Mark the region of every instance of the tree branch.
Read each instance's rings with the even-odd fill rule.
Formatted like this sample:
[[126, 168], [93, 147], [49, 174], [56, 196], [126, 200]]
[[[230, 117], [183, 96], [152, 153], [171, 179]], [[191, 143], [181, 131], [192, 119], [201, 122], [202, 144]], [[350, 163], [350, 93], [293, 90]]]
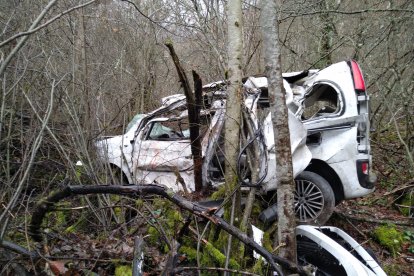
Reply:
[[0, 43], [0, 48], [4, 46], [14, 40], [18, 38], [23, 36], [27, 36], [36, 32], [44, 28], [63, 16], [73, 11], [87, 6], [95, 2], [96, 2], [96, 0], [92, 0], [90, 1], [71, 8], [61, 13], [49, 20], [43, 24], [33, 29], [29, 29], [28, 31], [18, 33]]
[[3, 248], [14, 252], [22, 255], [29, 258], [34, 259], [40, 258], [39, 254], [34, 251], [30, 251], [27, 249], [17, 244], [4, 240], [0, 240], [0, 247], [4, 247]]
[[[17, 44], [12, 50], [9, 54], [0, 65], [0, 77], [2, 76], [7, 66], [10, 62], [11, 60], [24, 45], [29, 37], [28, 36], [24, 36]], [[36, 28], [36, 27], [44, 17], [49, 10], [54, 6], [57, 0], [51, 0], [47, 5], [42, 11], [29, 28], [29, 32], [30, 31]]]
[[208, 220], [221, 229], [232, 235], [262, 256], [279, 275], [283, 275], [277, 264], [302, 275], [307, 275], [303, 268], [292, 262], [271, 253], [257, 243], [251, 238], [234, 226], [229, 224], [225, 220], [214, 213], [215, 209], [207, 208], [193, 202], [187, 200], [176, 193], [162, 186], [150, 184], [142, 184], [140, 185], [119, 186], [111, 185], [83, 186], [69, 186], [60, 191], [53, 192], [50, 196], [42, 200], [37, 204], [33, 213], [29, 229], [29, 233], [34, 240], [40, 242], [42, 238], [40, 231], [42, 222], [47, 213], [54, 210], [54, 205], [61, 200], [79, 195], [98, 194], [114, 194], [126, 196], [133, 198], [138, 198], [143, 196], [158, 195], [174, 203], [179, 207], [192, 213], [197, 216]]
[[[409, 13], [413, 14], [414, 10], [406, 9], [364, 9], [362, 10], [349, 11], [339, 10], [321, 10], [308, 12], [297, 14], [292, 13], [292, 14], [285, 17], [280, 20], [281, 21], [288, 20], [286, 19], [292, 18], [321, 14], [333, 14], [352, 15], [366, 13], [375, 13], [392, 12], [405, 13]], [[288, 11], [283, 11], [283, 13], [288, 13]]]

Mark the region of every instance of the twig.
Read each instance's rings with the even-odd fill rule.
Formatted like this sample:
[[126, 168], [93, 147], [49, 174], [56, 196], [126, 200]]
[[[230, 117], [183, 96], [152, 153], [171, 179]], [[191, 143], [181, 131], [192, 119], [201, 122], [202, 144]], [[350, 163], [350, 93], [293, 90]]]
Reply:
[[386, 193], [382, 196], [387, 196], [398, 192], [406, 189], [413, 188], [414, 188], [414, 179], [412, 179], [400, 187], [398, 187], [389, 192]]
[[[0, 66], [0, 77], [2, 76], [7, 66], [10, 62], [11, 60], [24, 45], [29, 37], [30, 36], [24, 36], [17, 44], [3, 61]], [[58, 0], [51, 0], [42, 11], [29, 28], [28, 32], [29, 31], [30, 31], [36, 28], [36, 27], [44, 17], [49, 10], [54, 6], [57, 1]]]
[[61, 13], [49, 20], [43, 24], [37, 27], [24, 32], [19, 32], [21, 33], [16, 34], [0, 43], [0, 48], [14, 40], [20, 37], [25, 36], [32, 34], [49, 25], [61, 17], [73, 11], [87, 6], [95, 2], [96, 2], [96, 0], [92, 0], [90, 1], [71, 8]]

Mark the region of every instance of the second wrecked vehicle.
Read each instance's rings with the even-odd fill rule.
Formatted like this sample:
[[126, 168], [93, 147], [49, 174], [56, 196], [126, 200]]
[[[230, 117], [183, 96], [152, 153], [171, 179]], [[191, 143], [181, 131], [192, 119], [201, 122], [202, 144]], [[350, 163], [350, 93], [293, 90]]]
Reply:
[[[371, 159], [369, 139], [369, 98], [365, 90], [365, 85], [360, 67], [354, 60], [334, 64], [322, 70], [312, 70], [296, 73], [283, 74], [289, 112], [289, 125], [291, 141], [293, 169], [296, 183], [295, 210], [299, 221], [304, 223], [323, 224], [332, 214], [334, 206], [342, 200], [364, 196], [373, 191], [375, 176], [371, 171]], [[96, 145], [100, 159], [113, 168], [117, 169], [129, 183], [156, 183], [164, 185], [174, 190], [185, 189], [194, 192], [194, 179], [193, 162], [190, 144], [188, 113], [185, 95], [173, 95], [163, 99], [160, 108], [148, 114], [137, 115], [128, 127], [125, 134], [99, 140]], [[256, 130], [255, 138], [260, 139], [259, 156], [260, 162], [259, 183], [254, 183], [248, 171], [246, 154], [240, 153], [239, 165], [245, 173], [238, 176], [244, 184], [251, 185], [259, 184], [259, 192], [263, 194], [273, 193], [277, 188], [274, 180], [276, 166], [273, 133], [267, 96], [267, 79], [263, 77], [249, 77], [244, 82], [244, 107], [249, 121]], [[224, 146], [223, 127], [225, 120], [226, 82], [217, 82], [203, 87], [203, 106], [200, 112], [200, 133], [202, 135], [203, 187], [216, 186], [224, 183]], [[268, 213], [274, 215], [270, 206]], [[252, 135], [247, 135], [245, 140], [249, 140]]]

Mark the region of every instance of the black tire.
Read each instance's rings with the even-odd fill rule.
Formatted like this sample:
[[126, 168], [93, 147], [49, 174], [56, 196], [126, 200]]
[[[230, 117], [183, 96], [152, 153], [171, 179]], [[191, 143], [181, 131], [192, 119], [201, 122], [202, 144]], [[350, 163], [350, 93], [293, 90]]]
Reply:
[[324, 225], [332, 214], [335, 206], [335, 198], [333, 190], [329, 183], [321, 176], [315, 173], [307, 171], [304, 171], [295, 178], [296, 189], [294, 197], [295, 201], [295, 211], [299, 224]]

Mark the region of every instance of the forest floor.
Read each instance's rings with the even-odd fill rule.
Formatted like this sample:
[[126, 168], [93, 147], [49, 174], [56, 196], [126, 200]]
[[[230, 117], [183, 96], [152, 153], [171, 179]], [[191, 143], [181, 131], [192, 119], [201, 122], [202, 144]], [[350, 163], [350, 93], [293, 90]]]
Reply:
[[[395, 195], [391, 194], [385, 197], [387, 190], [379, 188], [369, 196], [362, 198], [343, 202], [337, 206], [335, 212], [327, 224], [338, 227], [346, 232], [366, 248], [372, 249], [378, 259], [380, 264], [388, 275], [414, 275], [414, 225], [413, 220], [402, 215], [394, 206]], [[93, 275], [129, 275], [133, 252], [134, 237], [140, 235], [148, 238], [148, 222], [137, 218], [131, 222], [130, 229], [136, 229], [132, 231], [126, 231], [120, 227], [108, 231], [96, 232], [78, 231], [70, 233], [49, 232], [48, 245], [43, 247], [43, 252], [50, 256], [55, 256], [47, 262], [45, 269], [39, 268], [53, 273], [49, 275], [82, 275], [86, 273]], [[145, 259], [147, 275], [158, 275], [166, 264], [168, 251], [152, 246], [147, 246]], [[379, 242], [373, 233], [382, 225], [395, 225], [402, 238], [394, 252]], [[149, 220], [162, 219], [161, 217], [154, 217]], [[163, 241], [155, 241], [159, 244]]]
[[[414, 218], [408, 218], [400, 213], [394, 205], [395, 198], [395, 194], [390, 194], [386, 196], [387, 190], [380, 187], [371, 194], [363, 198], [345, 201], [336, 207], [335, 213], [327, 223], [327, 225], [332, 225], [340, 228], [346, 232], [366, 248], [371, 248], [379, 260], [380, 264], [388, 275], [414, 275], [414, 240], [412, 237], [414, 233]], [[374, 234], [377, 228], [385, 225], [394, 225], [403, 235], [403, 242], [397, 246], [400, 249], [393, 255], [390, 249], [381, 244]]]

